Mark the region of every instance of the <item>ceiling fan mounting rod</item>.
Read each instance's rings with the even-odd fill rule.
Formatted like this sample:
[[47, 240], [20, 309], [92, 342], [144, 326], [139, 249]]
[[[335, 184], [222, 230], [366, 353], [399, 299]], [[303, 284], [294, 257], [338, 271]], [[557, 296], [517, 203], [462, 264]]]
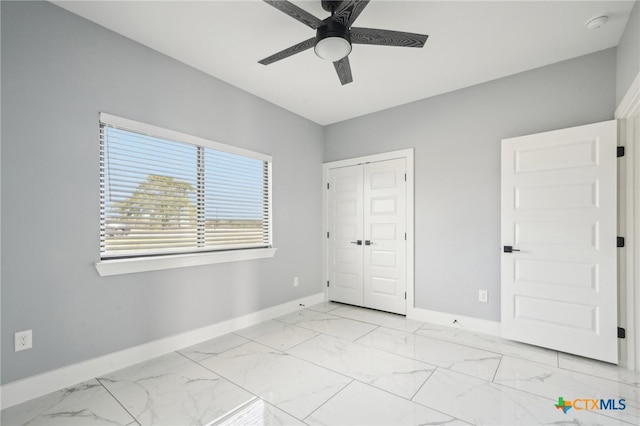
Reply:
[[341, 2], [340, 0], [322, 0], [321, 3], [324, 10], [331, 13], [332, 17], [335, 13], [336, 9], [337, 9]]

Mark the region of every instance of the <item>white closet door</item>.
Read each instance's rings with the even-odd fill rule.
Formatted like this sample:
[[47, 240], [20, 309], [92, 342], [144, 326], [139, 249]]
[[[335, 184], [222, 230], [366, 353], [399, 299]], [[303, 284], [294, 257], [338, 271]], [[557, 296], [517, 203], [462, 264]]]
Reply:
[[502, 239], [503, 245], [501, 295], [503, 337], [613, 363], [618, 363], [617, 342], [616, 152], [616, 121], [609, 121], [580, 127], [503, 140], [502, 145]]
[[406, 312], [406, 160], [402, 158], [333, 169], [329, 170], [328, 212], [329, 226], [328, 252], [329, 268], [329, 300], [362, 306], [402, 314]]
[[329, 228], [328, 250], [329, 286], [329, 300], [356, 305], [363, 305], [363, 170], [362, 166], [352, 166], [329, 170], [328, 212]]
[[405, 158], [364, 164], [364, 306], [395, 313], [406, 314], [406, 184], [405, 177], [406, 169]]

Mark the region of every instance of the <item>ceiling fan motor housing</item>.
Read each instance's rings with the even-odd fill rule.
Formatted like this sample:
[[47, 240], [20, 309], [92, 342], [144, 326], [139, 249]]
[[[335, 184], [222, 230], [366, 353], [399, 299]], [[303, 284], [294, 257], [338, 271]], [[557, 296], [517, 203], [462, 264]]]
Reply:
[[342, 38], [346, 40], [351, 44], [351, 39], [349, 30], [345, 26], [338, 22], [332, 20], [329, 18], [324, 20], [322, 25], [317, 28], [316, 37], [316, 44], [321, 40], [326, 38], [333, 37], [338, 37]]

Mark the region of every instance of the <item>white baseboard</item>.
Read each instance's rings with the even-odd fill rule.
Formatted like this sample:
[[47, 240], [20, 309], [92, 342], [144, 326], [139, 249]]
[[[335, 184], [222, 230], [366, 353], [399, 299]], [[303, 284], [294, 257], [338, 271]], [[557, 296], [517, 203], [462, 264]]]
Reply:
[[501, 336], [501, 322], [486, 320], [476, 318], [453, 314], [417, 308], [409, 308], [407, 314], [407, 318], [429, 323], [457, 328], [461, 328], [470, 331], [497, 336]]
[[201, 328], [144, 344], [33, 376], [3, 385], [1, 389], [1, 408], [3, 409], [29, 400], [126, 367], [141, 362], [232, 332], [293, 312], [301, 308], [301, 304], [307, 307], [324, 301], [324, 293], [319, 293], [314, 295], [292, 301], [239, 317]]

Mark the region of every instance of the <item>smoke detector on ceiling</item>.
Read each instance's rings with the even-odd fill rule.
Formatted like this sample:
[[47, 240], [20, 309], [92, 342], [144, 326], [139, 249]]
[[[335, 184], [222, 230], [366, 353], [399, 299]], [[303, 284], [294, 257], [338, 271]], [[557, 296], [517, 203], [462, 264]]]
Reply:
[[609, 18], [609, 17], [605, 15], [601, 15], [593, 18], [589, 20], [585, 23], [585, 26], [590, 30], [591, 30], [603, 27], [607, 22]]

